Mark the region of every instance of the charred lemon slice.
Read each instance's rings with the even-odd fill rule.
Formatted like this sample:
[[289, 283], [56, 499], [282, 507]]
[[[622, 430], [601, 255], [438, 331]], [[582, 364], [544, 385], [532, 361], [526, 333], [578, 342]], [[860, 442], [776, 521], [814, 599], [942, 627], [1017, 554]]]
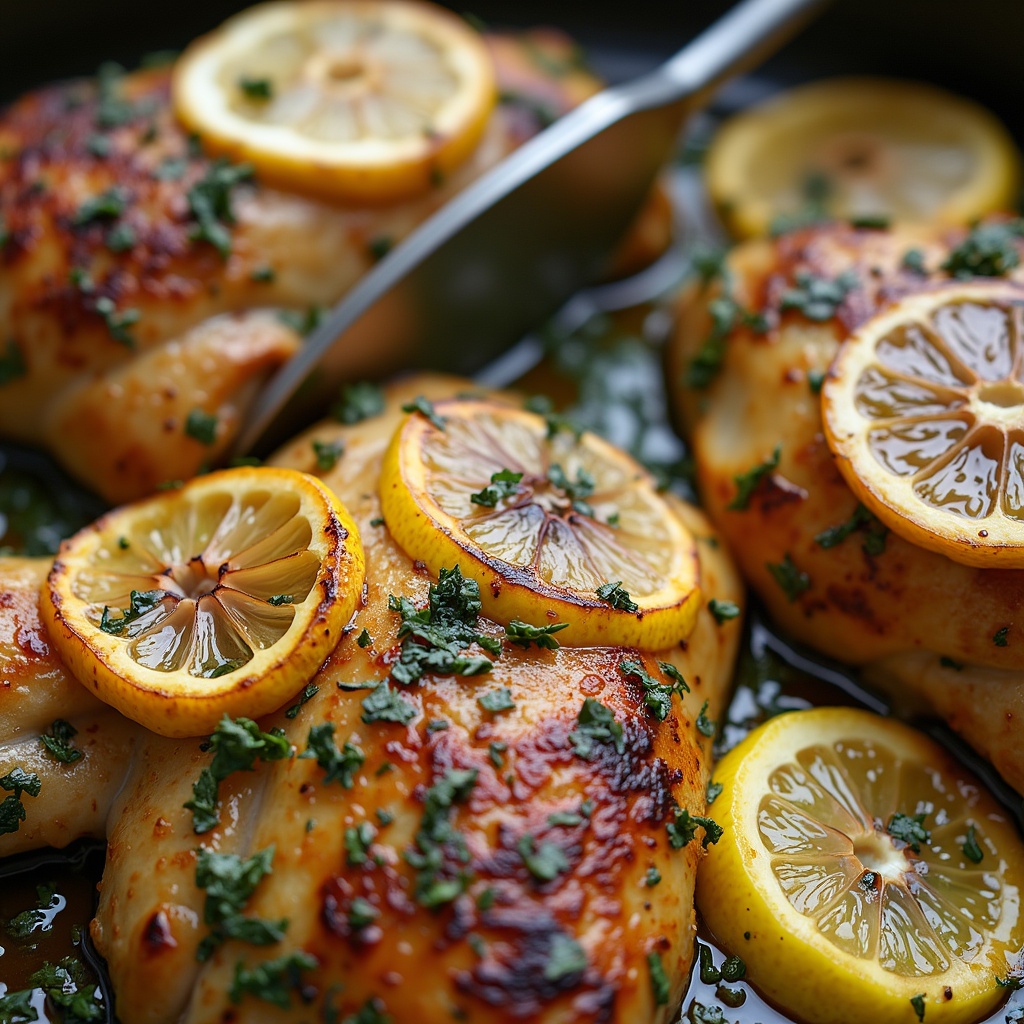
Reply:
[[380, 483], [382, 507], [389, 531], [410, 557], [423, 561], [434, 573], [456, 564], [479, 583], [484, 613], [504, 625], [515, 619], [541, 625], [557, 621], [569, 624], [558, 638], [571, 645], [624, 645], [657, 650], [673, 645], [691, 632], [700, 603], [699, 570], [694, 538], [657, 491], [648, 473], [632, 459], [592, 434], [549, 430], [542, 416], [489, 401], [455, 400], [436, 404], [428, 416], [413, 412], [398, 430], [385, 457]]
[[987, 1016], [1006, 995], [996, 982], [1014, 970], [1024, 936], [1019, 890], [1024, 881], [1024, 848], [1015, 826], [978, 780], [934, 742], [898, 722], [853, 709], [823, 708], [780, 715], [757, 729], [720, 761], [714, 776], [723, 789], [709, 810], [725, 831], [717, 844], [709, 848], [697, 876], [697, 902], [705, 921], [728, 950], [745, 960], [749, 980], [796, 1018], [811, 1024], [861, 1024], [868, 1021], [943, 1024], [975, 1022]]
[[790, 90], [729, 120], [714, 139], [706, 160], [706, 179], [711, 196], [730, 230], [740, 238], [766, 234], [775, 220], [815, 211], [839, 218], [885, 218], [952, 225], [966, 224], [985, 214], [1014, 205], [1020, 180], [1020, 157], [1008, 132], [992, 114], [974, 103], [929, 85], [899, 80], [860, 78], [821, 81]]
[[355, 607], [364, 578], [364, 557], [357, 530], [337, 498], [313, 477], [286, 469], [242, 468], [201, 476], [180, 489], [111, 512], [63, 543], [43, 590], [42, 613], [60, 655], [83, 684], [128, 717], [164, 736], [190, 736], [211, 732], [223, 715], [255, 717], [277, 709], [306, 684], [336, 644]]
[[440, 7], [411, 0], [302, 0], [261, 4], [228, 20], [221, 28], [190, 45], [178, 61], [173, 73], [173, 100], [177, 115], [211, 150], [253, 163], [263, 181], [345, 202], [389, 202], [427, 190], [466, 158], [478, 143], [497, 96], [492, 62], [482, 38], [463, 20]]
[[1024, 291], [1008, 283], [949, 284], [936, 291], [910, 295], [870, 320], [842, 344], [821, 395], [828, 442], [850, 487], [883, 522], [910, 542], [974, 566], [1024, 567]]

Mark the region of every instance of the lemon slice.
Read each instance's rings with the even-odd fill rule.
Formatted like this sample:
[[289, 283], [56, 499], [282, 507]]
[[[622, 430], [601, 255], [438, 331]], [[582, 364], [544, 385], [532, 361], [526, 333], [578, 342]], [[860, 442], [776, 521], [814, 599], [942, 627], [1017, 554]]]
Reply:
[[277, 709], [305, 685], [337, 643], [361, 593], [365, 560], [356, 526], [332, 493], [311, 476], [286, 469], [240, 468], [199, 477], [182, 488], [115, 510], [63, 543], [43, 591], [42, 612], [56, 649], [80, 682], [125, 715], [163, 736], [192, 736], [211, 732], [223, 715], [256, 717]]
[[775, 219], [815, 210], [838, 218], [878, 217], [951, 225], [966, 224], [989, 212], [1014, 206], [1020, 181], [1020, 157], [1008, 132], [992, 114], [974, 103], [929, 85], [899, 80], [857, 78], [820, 81], [788, 91], [729, 120], [713, 140], [706, 159], [706, 180], [712, 199], [730, 230], [740, 238], [766, 234]]
[[975, 778], [929, 738], [897, 722], [854, 709], [822, 708], [784, 714], [762, 725], [722, 759], [714, 774], [722, 790], [710, 809], [725, 833], [708, 851], [697, 877], [697, 905], [720, 942], [745, 961], [751, 982], [806, 1024], [861, 1024], [872, 1021], [942, 1024], [977, 1021], [1006, 996], [994, 979], [1009, 975], [1024, 941], [1019, 890], [1024, 881], [1024, 846], [1006, 814]]
[[269, 183], [345, 202], [388, 202], [424, 192], [468, 157], [479, 141], [497, 96], [491, 57], [480, 35], [460, 18], [438, 6], [406, 0], [301, 0], [260, 4], [228, 20], [219, 29], [189, 45], [173, 68], [173, 104], [180, 120], [199, 135], [207, 149], [254, 163], [260, 178]]
[[885, 524], [912, 543], [973, 566], [1024, 567], [1024, 291], [1007, 283], [950, 284], [934, 291], [908, 296], [867, 322], [841, 346], [821, 394], [828, 443], [849, 486]]
[[454, 400], [436, 404], [430, 417], [414, 412], [397, 431], [384, 461], [380, 483], [382, 508], [390, 533], [411, 557], [423, 561], [435, 574], [456, 564], [479, 583], [484, 613], [504, 625], [516, 619], [537, 625], [559, 622], [568, 624], [558, 639], [570, 645], [621, 645], [660, 650], [681, 640], [692, 630], [700, 603], [699, 569], [693, 536], [657, 492], [648, 473], [632, 459], [592, 434], [549, 430], [542, 416], [489, 401]]

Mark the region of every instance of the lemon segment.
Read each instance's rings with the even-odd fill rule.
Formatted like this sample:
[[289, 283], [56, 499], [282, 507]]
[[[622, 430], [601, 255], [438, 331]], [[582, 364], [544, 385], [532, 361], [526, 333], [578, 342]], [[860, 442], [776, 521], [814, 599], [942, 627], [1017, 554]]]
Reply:
[[408, 0], [299, 0], [261, 4], [236, 15], [214, 32], [189, 45], [173, 68], [172, 97], [179, 120], [199, 135], [207, 149], [253, 163], [262, 181], [343, 202], [393, 202], [428, 190], [469, 156], [481, 137], [497, 95], [492, 61], [481, 36], [460, 18], [436, 5]]
[[942, 225], [966, 225], [985, 214], [1014, 206], [1020, 182], [1020, 156], [1008, 132], [994, 116], [977, 104], [929, 85], [906, 81], [869, 78], [841, 78], [813, 83], [790, 90], [734, 117], [723, 126], [711, 144], [706, 161], [706, 180], [712, 199], [731, 232], [741, 239], [765, 235], [777, 217], [796, 215], [814, 206], [835, 218], [877, 217]]
[[1024, 291], [1006, 282], [950, 284], [937, 290], [909, 296], [867, 322], [842, 344], [821, 394], [828, 443], [849, 486], [880, 519], [908, 541], [969, 565], [1021, 568], [1024, 561]]
[[513, 618], [540, 625], [557, 621], [569, 624], [558, 638], [568, 645], [622, 645], [661, 650], [685, 638], [693, 627], [700, 605], [699, 570], [694, 538], [656, 490], [648, 473], [632, 459], [592, 434], [559, 431], [550, 436], [544, 418], [510, 406], [485, 401], [455, 400], [435, 404], [435, 422], [420, 414], [410, 414], [397, 431], [384, 460], [380, 483], [382, 508], [389, 531], [410, 557], [420, 560], [435, 574], [456, 564], [479, 583], [484, 613], [506, 626]]
[[164, 736], [193, 736], [211, 732], [223, 715], [257, 717], [277, 709], [306, 684], [336, 644], [356, 607], [364, 578], [364, 557], [356, 526], [332, 493], [311, 476], [286, 469], [242, 468], [201, 476], [179, 490], [117, 509], [63, 543], [43, 591], [42, 614], [58, 652], [80, 682], [131, 719]]
[[1016, 828], [981, 784], [935, 743], [899, 722], [854, 709], [822, 708], [781, 715], [757, 729], [720, 761], [714, 780], [723, 787], [712, 808], [725, 835], [707, 854], [697, 878], [697, 904], [706, 922], [728, 951], [744, 958], [751, 981], [789, 1013], [809, 1024], [859, 1024], [870, 1020], [917, 1023], [916, 1001], [931, 1024], [977, 1021], [993, 1010], [1006, 995], [995, 982], [1015, 967], [1024, 936], [1020, 912], [1020, 887], [1024, 880], [1024, 848]]

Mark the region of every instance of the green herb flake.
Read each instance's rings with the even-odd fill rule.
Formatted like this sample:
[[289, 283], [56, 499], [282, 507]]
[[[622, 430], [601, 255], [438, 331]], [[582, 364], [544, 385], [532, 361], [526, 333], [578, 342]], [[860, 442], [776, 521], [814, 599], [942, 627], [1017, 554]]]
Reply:
[[111, 252], [118, 254], [126, 252], [134, 248], [137, 243], [137, 235], [135, 230], [130, 224], [122, 222], [111, 227], [105, 235], [104, 243]]
[[724, 788], [722, 784], [710, 780], [706, 789], [706, 802], [708, 806], [712, 805], [722, 792]]
[[596, 486], [594, 478], [588, 471], [581, 467], [577, 469], [575, 481], [570, 480], [559, 463], [550, 465], [547, 475], [549, 483], [558, 490], [562, 491], [570, 503], [573, 510], [580, 514], [593, 518], [593, 508], [584, 500], [592, 495]]
[[569, 623], [554, 623], [543, 626], [534, 626], [514, 618], [505, 628], [506, 638], [511, 642], [525, 650], [534, 645], [542, 649], [555, 650], [559, 648], [559, 643], [553, 635], [568, 627]]
[[524, 834], [519, 840], [516, 847], [528, 871], [534, 878], [543, 883], [551, 882], [570, 868], [569, 862], [561, 848], [552, 843], [543, 842], [538, 845], [532, 835]]
[[176, 181], [183, 178], [188, 168], [188, 161], [180, 157], [167, 157], [150, 173], [153, 178], [160, 181]]
[[312, 305], [303, 310], [280, 310], [277, 315], [278, 320], [304, 338], [312, 333], [319, 325], [322, 320], [324, 312], [323, 307]]
[[290, 720], [296, 718], [301, 708], [320, 690], [319, 686], [309, 683], [304, 688], [300, 694], [297, 702], [289, 707], [285, 712], [285, 717]]
[[792, 560], [790, 555], [787, 551], [781, 563], [766, 563], [766, 566], [777, 584], [782, 589], [788, 600], [792, 602], [811, 587], [811, 578], [807, 573], [799, 569]]
[[81, 204], [72, 219], [72, 223], [78, 227], [85, 226], [98, 221], [114, 219], [120, 216], [126, 211], [130, 196], [124, 189], [115, 186], [98, 195], [87, 198]]
[[342, 388], [340, 400], [336, 403], [332, 411], [333, 418], [344, 424], [351, 425], [382, 414], [384, 408], [384, 396], [379, 386], [371, 382], [364, 381], [346, 385]]
[[218, 423], [218, 417], [199, 408], [193, 408], [188, 414], [185, 426], [185, 434], [202, 444], [209, 446], [215, 443]]
[[210, 165], [205, 176], [199, 180], [188, 190], [187, 197], [190, 213], [196, 222], [188, 236], [194, 241], [205, 242], [213, 246], [225, 260], [233, 250], [230, 228], [235, 222], [232, 204], [232, 192], [235, 187], [252, 178], [253, 168], [247, 164], [232, 165], [227, 160], [219, 159]]
[[825, 530], [815, 536], [815, 541], [820, 547], [828, 549], [841, 543], [855, 531], [860, 531], [864, 534], [863, 549], [868, 555], [878, 555], [885, 551], [888, 529], [862, 504], [858, 503], [850, 518], [843, 523]]
[[723, 1010], [716, 1005], [706, 1005], [696, 1001], [691, 1004], [688, 1013], [689, 1024], [727, 1024]]
[[745, 977], [747, 969], [744, 960], [737, 956], [733, 955], [726, 958], [723, 962], [721, 968], [721, 974], [723, 979], [728, 982], [733, 983], [737, 982]]
[[879, 230], [885, 230], [891, 226], [891, 217], [886, 214], [877, 213], [873, 214], [867, 213], [855, 215], [850, 217], [849, 222], [850, 226], [856, 229]]
[[470, 495], [471, 503], [485, 507], [492, 508], [496, 507], [499, 502], [518, 493], [523, 473], [517, 473], [507, 469], [503, 469], [492, 474], [490, 478], [490, 484], [481, 490]]
[[697, 828], [701, 827], [705, 830], [701, 842], [703, 848], [716, 844], [724, 833], [724, 829], [709, 817], [691, 815], [686, 808], [676, 808], [674, 815], [674, 820], [666, 825], [666, 829], [669, 839], [669, 843], [672, 849], [680, 849], [686, 846], [695, 838]]
[[984, 853], [977, 839], [976, 827], [973, 824], [968, 827], [962, 849], [964, 856], [974, 864], [978, 864], [983, 860]]
[[905, 252], [902, 258], [901, 263], [902, 268], [910, 272], [920, 276], [927, 276], [929, 272], [926, 266], [924, 252], [918, 248], [911, 248]]
[[357, 638], [356, 642], [359, 647], [364, 649], [372, 646], [373, 641], [367, 629], [364, 628]]
[[833, 279], [823, 278], [803, 269], [795, 273], [795, 285], [784, 292], [780, 300], [780, 310], [798, 310], [808, 319], [817, 322], [823, 322], [835, 317], [838, 308], [859, 282], [855, 272], [848, 270], [843, 272]]
[[317, 470], [327, 472], [333, 469], [343, 454], [345, 449], [344, 443], [340, 441], [328, 442], [313, 439], [312, 446], [315, 456]]
[[502, 687], [477, 697], [477, 702], [483, 710], [493, 713], [498, 713], [515, 709], [516, 706], [508, 687]]
[[947, 656], [941, 656], [939, 660], [941, 667], [948, 668], [958, 671], [962, 671], [965, 667], [963, 663], [959, 662], [954, 659]]
[[996, 631], [992, 638], [993, 644], [998, 647], [1008, 647], [1008, 638], [1009, 626], [1005, 626]]
[[820, 394], [823, 384], [826, 378], [826, 373], [818, 369], [809, 369], [806, 374], [809, 390], [815, 395]]
[[631, 598], [630, 594], [624, 588], [621, 581], [607, 582], [597, 587], [595, 592], [599, 598], [607, 603], [613, 608], [631, 613], [637, 612], [640, 608]]
[[644, 883], [645, 887], [650, 888], [656, 887], [661, 881], [662, 877], [657, 868], [652, 866], [647, 869], [645, 876]]
[[109, 606], [104, 606], [101, 616], [99, 626], [102, 631], [112, 635], [123, 635], [127, 627], [149, 612], [157, 608], [168, 595], [164, 590], [155, 589], [143, 592], [134, 590], [130, 591], [130, 605], [128, 609], [120, 609], [120, 614], [116, 617], [111, 615], [111, 610]]
[[624, 750], [623, 726], [615, 718], [615, 712], [594, 698], [586, 697], [578, 716], [578, 728], [569, 734], [568, 739], [576, 754], [584, 760], [593, 760], [596, 755], [595, 744], [611, 744], [620, 755]]
[[552, 937], [551, 944], [544, 970], [544, 977], [547, 982], [554, 983], [568, 977], [582, 973], [587, 967], [586, 953], [577, 941], [562, 932], [556, 932]]
[[671, 986], [659, 953], [653, 951], [647, 954], [647, 962], [649, 970], [651, 986], [655, 1004], [660, 1006], [668, 1004], [671, 991]]
[[276, 279], [276, 271], [271, 265], [263, 265], [252, 269], [249, 275], [250, 282], [259, 283], [273, 283]]
[[367, 244], [367, 250], [372, 260], [376, 262], [384, 258], [394, 247], [394, 239], [384, 235], [371, 238]]
[[335, 725], [329, 722], [310, 727], [307, 741], [307, 748], [300, 754], [300, 758], [315, 758], [319, 766], [325, 771], [324, 785], [338, 781], [345, 790], [353, 788], [355, 775], [364, 764], [365, 754], [358, 746], [346, 741], [340, 751], [334, 741]]
[[925, 996], [922, 992], [910, 998], [910, 1002], [919, 1022], [923, 1022], [925, 1015]]
[[256, 78], [244, 75], [238, 79], [238, 87], [245, 97], [256, 102], [267, 102], [273, 97], [274, 91], [272, 80], [266, 78]]
[[241, 962], [236, 963], [229, 996], [233, 1003], [239, 1004], [247, 995], [283, 1009], [291, 1007], [291, 993], [303, 987], [302, 972], [314, 969], [318, 964], [316, 958], [303, 951], [297, 951], [275, 959], [265, 961], [250, 969]]
[[716, 732], [717, 727], [717, 723], [707, 718], [706, 712], [709, 702], [705, 700], [698, 714], [695, 724], [699, 732], [706, 737], [713, 738]]
[[391, 722], [406, 725], [418, 714], [417, 708], [391, 688], [386, 680], [376, 686], [368, 696], [361, 701], [362, 711], [361, 720], [367, 724], [379, 722]]
[[114, 301], [107, 296], [99, 296], [94, 303], [94, 311], [102, 318], [112, 340], [130, 349], [134, 349], [136, 344], [134, 336], [129, 329], [140, 320], [141, 314], [137, 309], [129, 308], [119, 311]]
[[575, 827], [581, 825], [585, 819], [579, 813], [568, 811], [560, 811], [552, 813], [548, 816], [547, 821], [548, 825], [554, 827]]
[[1024, 231], [1024, 222], [1018, 220], [1000, 223], [983, 223], [974, 226], [959, 245], [951, 251], [941, 268], [952, 276], [961, 279], [980, 276], [985, 277], [1003, 277], [1020, 264], [1020, 255], [1017, 242]]
[[712, 598], [708, 603], [708, 609], [718, 624], [722, 624], [740, 616], [741, 610], [737, 604], [731, 601]]
[[912, 816], [897, 812], [892, 816], [886, 830], [893, 838], [903, 842], [915, 853], [920, 853], [920, 844], [930, 842], [931, 836], [930, 831], [924, 827], [924, 822], [927, 815], [923, 813]]
[[781, 446], [776, 446], [771, 457], [744, 473], [736, 475], [734, 479], [737, 489], [736, 494], [726, 507], [730, 510], [744, 511], [748, 508], [751, 498], [763, 479], [772, 474], [779, 464], [781, 453]]
[[0, 387], [27, 375], [27, 366], [20, 347], [14, 339], [8, 339], [0, 356]]
[[292, 595], [288, 594], [275, 594], [268, 598], [267, 603], [272, 606], [278, 607], [292, 602]]
[[39, 741], [52, 757], [60, 763], [67, 765], [75, 763], [83, 757], [82, 751], [72, 745], [71, 740], [78, 732], [68, 721], [61, 719], [56, 719], [50, 727], [50, 731], [39, 736]]
[[716, 984], [721, 981], [721, 971], [715, 966], [713, 953], [711, 947], [703, 943], [698, 942], [698, 970], [700, 981], [706, 985]]
[[413, 401], [402, 406], [402, 411], [412, 414], [418, 414], [424, 416], [437, 430], [445, 431], [445, 422], [444, 418], [438, 415], [432, 402], [421, 395], [416, 397]]
[[496, 769], [500, 769], [504, 767], [504, 754], [507, 750], [507, 744], [502, 741], [491, 741], [488, 746], [488, 756], [491, 763]]
[[672, 671], [678, 679], [669, 684], [659, 682], [650, 675], [641, 663], [629, 660], [622, 660], [619, 665], [619, 671], [627, 678], [634, 677], [639, 680], [643, 691], [644, 703], [658, 721], [664, 721], [670, 712], [672, 705], [671, 700], [673, 693], [679, 693], [680, 697], [689, 689], [678, 670], [671, 666]]

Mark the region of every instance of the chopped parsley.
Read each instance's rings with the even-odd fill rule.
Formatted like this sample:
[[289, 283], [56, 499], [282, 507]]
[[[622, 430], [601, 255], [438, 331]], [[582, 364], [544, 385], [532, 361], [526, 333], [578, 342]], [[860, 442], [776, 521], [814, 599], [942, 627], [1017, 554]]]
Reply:
[[894, 838], [905, 843], [914, 853], [920, 853], [920, 842], [929, 843], [931, 838], [930, 831], [924, 827], [924, 822], [927, 815], [923, 813], [911, 816], [896, 811], [886, 828], [887, 832]]
[[655, 1004], [660, 1006], [668, 1004], [671, 990], [670, 983], [662, 963], [660, 953], [653, 951], [647, 954], [651, 986]]
[[909, 272], [922, 276], [926, 276], [928, 272], [925, 262], [924, 252], [918, 248], [911, 248], [904, 253], [901, 262], [901, 266]]
[[285, 717], [290, 720], [296, 718], [300, 710], [320, 689], [316, 684], [309, 683], [302, 690], [296, 703], [290, 706], [285, 712]]
[[368, 647], [372, 646], [373, 642], [372, 638], [367, 629], [364, 628], [357, 638], [356, 642], [359, 647], [364, 649]]
[[563, 978], [583, 972], [587, 965], [587, 957], [585, 952], [576, 940], [561, 932], [556, 932], [552, 937], [551, 943], [543, 973], [546, 981], [551, 982], [557, 982]]
[[568, 740], [577, 755], [585, 760], [592, 760], [595, 755], [595, 743], [612, 744], [617, 752], [621, 754], [624, 750], [623, 725], [616, 720], [614, 711], [593, 697], [586, 697], [577, 718], [578, 728], [569, 734]]
[[516, 473], [505, 468], [492, 474], [490, 478], [490, 484], [481, 490], [470, 495], [471, 503], [482, 506], [492, 508], [496, 507], [499, 502], [514, 495], [518, 492], [523, 473]]
[[292, 595], [286, 594], [275, 594], [268, 598], [267, 603], [275, 607], [284, 605], [292, 602]]
[[418, 713], [417, 709], [396, 691], [392, 690], [387, 679], [376, 686], [372, 691], [361, 703], [362, 709], [361, 720], [367, 724], [384, 721], [407, 725]]
[[39, 735], [39, 741], [55, 760], [66, 765], [75, 763], [83, 757], [82, 751], [72, 745], [71, 740], [78, 732], [68, 721], [61, 719], [56, 719], [52, 724], [49, 732]]
[[187, 197], [190, 212], [196, 223], [190, 232], [190, 238], [194, 241], [208, 242], [225, 259], [230, 255], [232, 248], [230, 228], [235, 222], [231, 199], [233, 188], [252, 178], [253, 170], [250, 164], [231, 165], [227, 160], [219, 159], [210, 165], [205, 176], [199, 180], [188, 190]]
[[822, 223], [829, 220], [828, 201], [833, 191], [833, 184], [829, 177], [820, 171], [812, 171], [805, 176], [801, 187], [802, 204], [798, 209], [781, 213], [772, 220], [769, 227], [769, 233], [772, 238]]
[[776, 446], [771, 457], [744, 473], [736, 475], [734, 479], [737, 489], [736, 494], [726, 507], [731, 510], [742, 511], [748, 509], [751, 498], [763, 479], [772, 473], [778, 467], [781, 454], [781, 446]]
[[319, 961], [304, 951], [297, 951], [273, 960], [265, 961], [250, 969], [240, 962], [236, 963], [233, 980], [229, 992], [230, 1000], [237, 1005], [247, 995], [287, 1010], [291, 1005], [291, 992], [302, 987], [302, 972], [314, 969]]
[[731, 983], [735, 983], [745, 977], [746, 973], [746, 965], [743, 959], [738, 956], [733, 955], [725, 958], [721, 967], [721, 975], [724, 980]]
[[784, 292], [780, 300], [780, 310], [797, 310], [812, 321], [823, 322], [832, 318], [841, 304], [858, 283], [857, 275], [851, 270], [844, 271], [833, 279], [818, 276], [808, 271], [800, 270], [795, 273], [795, 285]]
[[367, 245], [367, 250], [370, 256], [374, 261], [378, 261], [382, 259], [391, 251], [394, 246], [394, 240], [387, 236], [380, 235], [370, 239]]
[[695, 724], [699, 732], [706, 737], [713, 738], [717, 728], [717, 723], [707, 718], [706, 711], [709, 702], [705, 700], [698, 714]]
[[137, 235], [135, 230], [130, 224], [122, 222], [111, 227], [106, 234], [104, 241], [107, 248], [114, 253], [122, 253], [130, 250], [137, 244]]
[[674, 820], [668, 823], [666, 827], [670, 846], [674, 849], [681, 849], [695, 839], [697, 827], [701, 827], [705, 830], [701, 842], [703, 848], [716, 844], [724, 833], [723, 828], [710, 818], [696, 815], [691, 815], [686, 808], [676, 808], [674, 815]]
[[1005, 626], [996, 631], [992, 638], [993, 644], [998, 647], [1008, 647], [1008, 638], [1009, 626]]
[[258, 283], [273, 283], [276, 279], [276, 270], [269, 264], [253, 268], [249, 275], [250, 282]]
[[555, 623], [543, 626], [534, 626], [514, 618], [505, 628], [507, 640], [526, 650], [533, 644], [540, 648], [551, 650], [559, 649], [559, 643], [552, 635], [568, 627], [569, 623]]
[[923, 1022], [925, 1014], [925, 995], [921, 993], [910, 998], [910, 1002], [919, 1022]]
[[278, 320], [300, 335], [304, 337], [313, 332], [322, 320], [324, 311], [322, 307], [316, 305], [312, 305], [303, 310], [280, 310], [277, 315]]
[[722, 978], [721, 972], [715, 965], [712, 951], [709, 945], [698, 942], [698, 969], [701, 982], [706, 985], [717, 984]]
[[812, 394], [820, 394], [824, 382], [826, 377], [826, 373], [820, 369], [812, 368], [807, 371], [806, 377], [809, 389]]
[[274, 91], [272, 80], [265, 78], [256, 78], [244, 75], [238, 79], [238, 86], [240, 90], [248, 99], [260, 102], [269, 101], [273, 96]]
[[281, 940], [287, 928], [288, 920], [271, 921], [243, 916], [242, 911], [263, 877], [270, 873], [275, 850], [273, 845], [244, 860], [236, 854], [226, 854], [199, 849], [195, 877], [196, 885], [205, 891], [204, 923], [210, 926], [210, 931], [201, 941], [196, 952], [196, 959], [200, 962], [207, 961], [217, 948], [231, 938], [259, 946], [269, 945]]
[[29, 988], [17, 991], [8, 991], [0, 997], [0, 1021], [4, 1024], [29, 1024], [39, 1019], [34, 1003], [41, 989], [45, 997], [47, 1017], [68, 1024], [88, 1024], [109, 1019], [101, 992], [81, 962], [74, 957], [69, 956], [60, 960], [58, 964], [45, 963], [29, 977]]
[[862, 504], [858, 503], [850, 518], [843, 523], [825, 530], [815, 536], [815, 542], [823, 548], [827, 549], [838, 545], [855, 531], [860, 530], [864, 533], [863, 550], [870, 555], [878, 555], [884, 552], [889, 530]]
[[166, 157], [151, 173], [153, 178], [160, 181], [176, 181], [181, 179], [185, 174], [188, 168], [188, 162], [185, 158], [177, 157]]
[[133, 589], [130, 593], [130, 605], [128, 609], [121, 609], [121, 614], [115, 617], [110, 614], [111, 608], [104, 606], [99, 625], [101, 630], [112, 635], [123, 635], [126, 628], [132, 623], [147, 613], [158, 607], [163, 599], [168, 596], [166, 591], [155, 589], [150, 591], [140, 592]]
[[193, 408], [188, 414], [185, 426], [186, 435], [205, 445], [211, 445], [215, 443], [218, 420], [216, 415], [199, 408]]
[[27, 375], [27, 367], [20, 347], [14, 339], [8, 339], [0, 358], [0, 386]]
[[570, 481], [560, 464], [555, 463], [550, 466], [547, 476], [549, 482], [556, 488], [562, 491], [570, 502], [573, 510], [580, 514], [593, 517], [593, 508], [584, 500], [592, 495], [596, 485], [592, 475], [582, 467], [578, 468], [575, 481]]
[[445, 422], [444, 418], [438, 415], [432, 402], [421, 395], [416, 397], [413, 401], [402, 406], [403, 411], [409, 413], [416, 413], [425, 417], [433, 426], [442, 431], [445, 431]]
[[722, 792], [724, 788], [722, 784], [710, 780], [706, 788], [706, 803], [710, 806]]
[[358, 931], [369, 926], [379, 917], [380, 911], [364, 897], [355, 897], [349, 905], [348, 922], [353, 930]]
[[185, 803], [184, 807], [193, 812], [193, 830], [200, 835], [214, 828], [221, 821], [217, 807], [219, 783], [236, 771], [252, 771], [256, 761], [273, 761], [288, 757], [292, 749], [282, 730], [276, 729], [264, 734], [253, 720], [243, 717], [232, 719], [225, 715], [210, 738], [208, 747], [215, 752], [211, 764], [202, 770], [198, 779], [193, 785], [193, 799]]
[[476, 783], [477, 773], [476, 769], [449, 769], [425, 793], [423, 815], [412, 846], [405, 851], [404, 858], [416, 870], [415, 897], [420, 906], [434, 908], [453, 901], [467, 888], [472, 877], [462, 865], [468, 864], [469, 854], [464, 839], [451, 823], [450, 813], [454, 805], [467, 800]]
[[781, 563], [765, 563], [775, 581], [785, 594], [790, 602], [794, 601], [802, 594], [810, 588], [811, 584], [810, 576], [796, 566], [788, 552], [786, 552]]
[[121, 216], [126, 210], [130, 197], [124, 189], [115, 186], [98, 195], [87, 198], [81, 204], [71, 220], [75, 226], [84, 226], [102, 220], [108, 220]]
[[624, 588], [621, 581], [602, 583], [595, 591], [598, 597], [616, 609], [634, 613], [638, 611], [639, 607], [631, 598], [630, 594]]
[[486, 711], [493, 713], [499, 713], [504, 711], [513, 710], [516, 706], [508, 687], [501, 688], [491, 691], [477, 698], [478, 705]]
[[[358, 866], [366, 863], [369, 858], [369, 850], [376, 836], [376, 829], [368, 822], [364, 821], [357, 826], [346, 828], [344, 834], [344, 846], [346, 853], [346, 863], [351, 866]], [[389, 822], [381, 822], [386, 825]]]
[[629, 660], [622, 660], [619, 665], [619, 671], [626, 677], [636, 677], [640, 682], [644, 697], [644, 703], [658, 721], [664, 721], [671, 710], [671, 701], [673, 693], [678, 693], [681, 697], [689, 688], [676, 669], [675, 673], [680, 677], [670, 684], [660, 683], [649, 674], [641, 663]]
[[1016, 242], [1024, 233], [1024, 221], [1017, 220], [1003, 223], [985, 223], [974, 226], [959, 245], [951, 251], [941, 268], [952, 276], [963, 279], [977, 276], [992, 277], [1003, 276], [1020, 264], [1020, 254]]
[[646, 888], [652, 888], [658, 885], [663, 878], [657, 868], [652, 866], [648, 868], [645, 875], [644, 884]]
[[718, 624], [723, 624], [728, 621], [737, 618], [742, 613], [740, 608], [735, 602], [713, 598], [708, 603], [708, 609]]
[[6, 775], [0, 779], [0, 789], [9, 793], [0, 804], [0, 835], [9, 834], [17, 832], [21, 822], [26, 820], [26, 812], [22, 803], [22, 794], [26, 793], [34, 798], [38, 796], [41, 790], [41, 781], [39, 776], [18, 766], [14, 768]]
[[500, 741], [491, 741], [488, 746], [488, 756], [491, 763], [496, 769], [500, 769], [504, 767], [504, 754], [507, 750], [507, 743]]
[[112, 339], [128, 348], [135, 348], [135, 339], [129, 329], [139, 321], [141, 314], [137, 309], [131, 308], [118, 311], [115, 302], [107, 296], [100, 296], [95, 300], [94, 307], [95, 312], [102, 318]]
[[699, 350], [689, 364], [684, 381], [687, 387], [703, 390], [709, 386], [721, 370], [725, 358], [727, 338], [736, 326], [744, 325], [759, 333], [764, 333], [768, 326], [763, 314], [753, 313], [743, 308], [731, 294], [732, 279], [728, 272], [722, 271], [723, 293], [708, 303], [708, 311], [711, 317], [711, 327]]
[[973, 824], [968, 827], [962, 849], [964, 856], [973, 863], [978, 864], [982, 861], [984, 854], [982, 849], [977, 840], [976, 828]]
[[365, 754], [357, 745], [346, 741], [340, 751], [336, 745], [334, 739], [335, 725], [329, 722], [312, 726], [309, 731], [306, 750], [299, 754], [300, 758], [315, 758], [319, 766], [325, 771], [324, 784], [339, 782], [344, 789], [351, 789], [354, 784], [354, 777], [365, 761]]
[[551, 882], [570, 868], [569, 862], [561, 848], [554, 844], [543, 842], [538, 845], [532, 835], [524, 834], [519, 840], [516, 847], [528, 871], [534, 878], [543, 883]]
[[312, 443], [317, 469], [322, 472], [327, 472], [333, 469], [343, 454], [345, 449], [344, 443], [340, 441], [328, 442], [313, 439]]
[[332, 414], [339, 422], [351, 425], [379, 415], [384, 411], [384, 396], [379, 386], [371, 382], [364, 381], [346, 385], [342, 388], [341, 397], [332, 410]]

